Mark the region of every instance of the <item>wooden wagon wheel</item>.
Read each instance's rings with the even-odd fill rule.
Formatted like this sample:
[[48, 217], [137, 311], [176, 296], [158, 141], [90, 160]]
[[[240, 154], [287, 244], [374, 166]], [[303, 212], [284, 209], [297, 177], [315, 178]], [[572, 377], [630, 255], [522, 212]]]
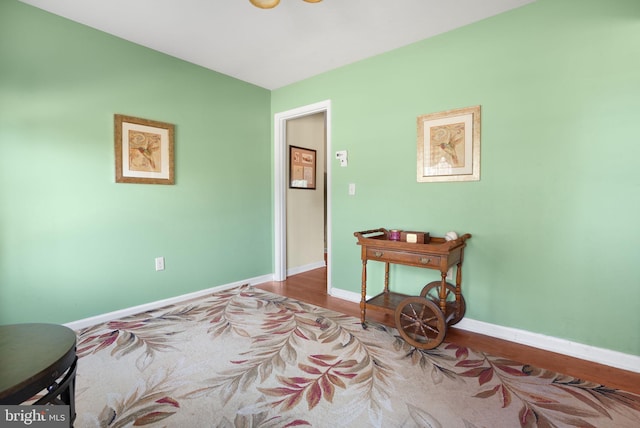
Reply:
[[[455, 294], [456, 289], [454, 285], [446, 282], [446, 312], [445, 319], [448, 319], [452, 314], [452, 318], [448, 321], [448, 325], [453, 325], [459, 322], [464, 317], [466, 310], [466, 304], [463, 294], [460, 298], [460, 312], [456, 314], [457, 304]], [[420, 296], [425, 297], [436, 304], [439, 308], [440, 298], [439, 292], [441, 283], [440, 281], [435, 281], [426, 285], [421, 291]]]
[[446, 325], [444, 317], [439, 307], [431, 301], [423, 297], [414, 296], [403, 299], [398, 305], [395, 311], [395, 321], [396, 327], [401, 337], [414, 347], [422, 349], [433, 349], [442, 343], [446, 334]]

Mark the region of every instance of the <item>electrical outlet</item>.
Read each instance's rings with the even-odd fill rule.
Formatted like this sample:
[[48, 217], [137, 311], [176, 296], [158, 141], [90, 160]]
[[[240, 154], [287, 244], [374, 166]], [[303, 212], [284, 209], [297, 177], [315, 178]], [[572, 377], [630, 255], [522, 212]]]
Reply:
[[454, 277], [454, 267], [452, 267], [448, 270], [446, 278], [447, 280], [448, 281], [453, 281]]
[[164, 257], [159, 257], [155, 258], [155, 269], [156, 271], [160, 271], [165, 269], [165, 262]]

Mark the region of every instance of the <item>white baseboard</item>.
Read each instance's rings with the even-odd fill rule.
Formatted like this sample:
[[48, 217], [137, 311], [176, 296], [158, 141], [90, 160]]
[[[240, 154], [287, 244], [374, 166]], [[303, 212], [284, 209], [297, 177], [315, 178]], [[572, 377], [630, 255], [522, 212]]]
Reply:
[[[485, 335], [565, 355], [580, 359], [621, 369], [640, 373], [640, 356], [633, 355], [596, 347], [527, 331], [488, 323], [467, 318], [463, 318], [455, 327], [460, 329]], [[340, 289], [331, 288], [330, 295], [341, 299], [359, 303], [361, 299], [360, 294]]]
[[[329, 294], [334, 297], [353, 302], [359, 303], [361, 299], [361, 294], [345, 290], [334, 288], [329, 289]], [[368, 298], [371, 296], [367, 296], [367, 300]]]
[[240, 286], [246, 284], [254, 285], [272, 281], [274, 277], [273, 274], [269, 274], [218, 286], [198, 291], [148, 303], [87, 318], [67, 323], [64, 325], [74, 330], [79, 330], [87, 327], [125, 317], [131, 315], [159, 308], [184, 301], [203, 296], [216, 292]]
[[461, 329], [541, 349], [621, 369], [640, 373], [640, 356], [633, 355], [583, 344], [563, 339], [527, 331], [488, 323], [471, 319], [463, 318], [455, 327]]
[[320, 268], [326, 267], [324, 260], [305, 265], [288, 269], [287, 270], [287, 276], [290, 276], [306, 272], [312, 270]]
[[[274, 277], [273, 273], [265, 275], [214, 287], [157, 301], [131, 307], [67, 323], [64, 325], [76, 331], [90, 326], [125, 317], [131, 315], [159, 308], [165, 306], [200, 297], [205, 295], [246, 284], [254, 285], [272, 281]], [[291, 269], [288, 271], [288, 275], [293, 275], [326, 266], [324, 261], [322, 261]]]

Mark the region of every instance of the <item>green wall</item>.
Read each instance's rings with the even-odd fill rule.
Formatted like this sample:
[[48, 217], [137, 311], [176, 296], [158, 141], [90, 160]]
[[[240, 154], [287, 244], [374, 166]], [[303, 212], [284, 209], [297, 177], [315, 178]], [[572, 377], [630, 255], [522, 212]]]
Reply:
[[[640, 169], [634, 163], [640, 156], [637, 127], [640, 107], [640, 3], [636, 0], [540, 0], [527, 6], [412, 45], [320, 75], [272, 92], [272, 112], [276, 113], [327, 99], [332, 100], [332, 149], [349, 151], [349, 166], [341, 169], [332, 158], [333, 288], [359, 292], [361, 263], [353, 232], [378, 227], [424, 230], [440, 236], [449, 230], [472, 233], [462, 273], [468, 318], [525, 330], [640, 356], [640, 269], [638, 245], [640, 241]], [[462, 183], [416, 183], [416, 121], [417, 115], [475, 105], [482, 105], [482, 136], [481, 181]], [[425, 283], [438, 277], [418, 268], [392, 267], [392, 288], [416, 295]], [[370, 262], [371, 293], [382, 286], [382, 267]], [[348, 182], [357, 184], [357, 196], [347, 196]]]
[[[332, 158], [333, 287], [359, 292], [360, 262], [353, 231], [379, 227], [425, 230], [439, 236], [449, 230], [472, 233], [464, 268], [464, 290], [470, 319], [531, 331], [640, 356], [640, 266], [638, 262], [640, 171], [632, 162], [640, 156], [636, 125], [640, 111], [640, 3], [635, 0], [543, 0], [484, 21], [271, 92], [160, 54], [11, 0], [0, 2], [0, 322], [66, 322], [262, 275], [272, 273], [272, 188], [272, 114], [331, 98], [333, 150], [349, 150], [349, 167], [340, 169]], [[416, 183], [416, 117], [421, 114], [481, 104], [482, 108], [482, 171], [479, 183]], [[116, 112], [176, 124], [176, 186], [118, 184], [114, 183], [113, 116]], [[412, 268], [392, 267], [393, 287], [412, 295], [438, 274]], [[372, 292], [382, 285], [382, 268], [371, 263]], [[166, 271], [155, 273], [153, 258], [166, 256]], [[357, 196], [347, 196], [348, 183], [357, 183]]]
[[[218, 74], [10, 0], [0, 2], [0, 322], [66, 322], [271, 273], [272, 269], [270, 137], [270, 91]], [[114, 184], [113, 114], [117, 113], [175, 124], [176, 185]], [[166, 271], [155, 272], [154, 257], [166, 257]]]

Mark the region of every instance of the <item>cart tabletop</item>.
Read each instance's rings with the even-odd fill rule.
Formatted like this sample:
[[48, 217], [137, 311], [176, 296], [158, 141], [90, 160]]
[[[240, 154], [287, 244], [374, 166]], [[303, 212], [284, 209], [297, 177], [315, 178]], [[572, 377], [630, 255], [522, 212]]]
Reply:
[[362, 246], [386, 248], [401, 250], [426, 252], [440, 254], [447, 254], [460, 247], [466, 246], [466, 240], [471, 239], [471, 234], [464, 234], [453, 240], [448, 240], [443, 237], [439, 237], [429, 236], [429, 243], [411, 243], [403, 241], [397, 241], [388, 239], [390, 235], [389, 230], [383, 228], [368, 230], [353, 233], [358, 240], [357, 244]]

